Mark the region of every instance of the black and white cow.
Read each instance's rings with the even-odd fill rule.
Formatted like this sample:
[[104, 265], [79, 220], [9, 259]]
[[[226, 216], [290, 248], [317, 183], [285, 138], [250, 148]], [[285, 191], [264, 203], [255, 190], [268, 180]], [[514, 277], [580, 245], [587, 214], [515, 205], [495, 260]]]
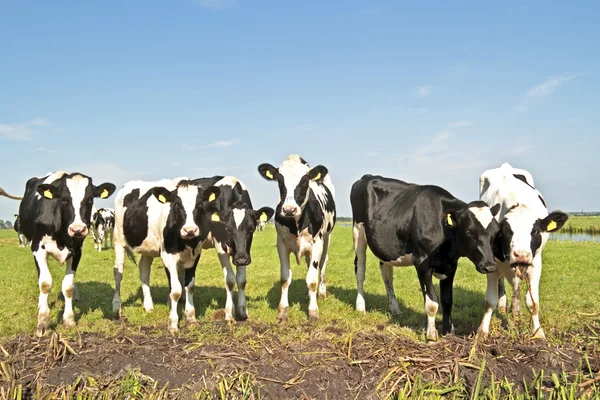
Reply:
[[19, 208], [20, 230], [31, 243], [31, 247], [38, 272], [38, 282], [40, 291], [38, 321], [36, 331], [37, 336], [42, 336], [49, 327], [50, 315], [48, 304], [48, 294], [52, 286], [52, 277], [48, 267], [47, 260], [48, 254], [61, 264], [67, 261], [66, 273], [62, 282], [62, 290], [65, 302], [63, 324], [69, 328], [75, 325], [72, 301], [76, 289], [74, 285], [76, 271], [82, 255], [82, 244], [89, 231], [91, 212], [94, 198], [107, 198], [117, 189], [113, 183], [104, 183], [98, 186], [93, 185], [91, 177], [78, 173], [69, 174], [59, 171], [40, 178], [32, 178], [27, 181], [24, 196]]
[[115, 290], [113, 301], [113, 310], [121, 315], [121, 305], [120, 286], [122, 278], [125, 253], [128, 248], [140, 254], [139, 268], [144, 300], [144, 309], [148, 312], [154, 308], [150, 292], [150, 268], [154, 258], [160, 257], [163, 262], [169, 282], [170, 290], [169, 300], [170, 308], [168, 327], [172, 334], [178, 333], [178, 321], [177, 304], [182, 294], [182, 287], [179, 275], [181, 267], [185, 270], [184, 284], [186, 295], [185, 314], [188, 322], [195, 322], [195, 309], [193, 299], [193, 280], [196, 267], [200, 257], [202, 243], [209, 234], [209, 216], [206, 211], [219, 194], [220, 190], [214, 187], [203, 190], [191, 181], [182, 178], [177, 180], [162, 180], [155, 182], [130, 181], [118, 192], [115, 203], [115, 226], [114, 230], [115, 260], [114, 268]]
[[257, 231], [264, 231], [266, 226], [266, 221], [260, 221], [256, 228]]
[[501, 204], [501, 209], [496, 218], [500, 224], [500, 230], [496, 242], [494, 253], [499, 262], [497, 272], [487, 275], [488, 282], [486, 296], [486, 311], [478, 331], [483, 338], [488, 335], [493, 309], [499, 305], [505, 312], [506, 308], [506, 294], [504, 290], [503, 277], [509, 280], [513, 289], [512, 314], [520, 314], [521, 308], [519, 282], [525, 273], [530, 286], [526, 298], [526, 305], [532, 316], [532, 330], [534, 338], [545, 339], [545, 335], [539, 321], [539, 286], [542, 270], [542, 251], [546, 244], [550, 233], [559, 230], [569, 218], [564, 212], [556, 211], [549, 213], [544, 198], [534, 187], [533, 177], [525, 170], [513, 168], [510, 164], [504, 163], [498, 168], [487, 170], [480, 176], [480, 199], [489, 204]]
[[286, 321], [288, 312], [288, 292], [292, 277], [290, 265], [290, 252], [295, 255], [297, 263], [300, 264], [301, 257], [305, 256], [308, 267], [306, 282], [308, 287], [309, 303], [308, 312], [311, 319], [319, 318], [317, 299], [317, 285], [319, 296], [326, 296], [326, 285], [325, 276], [330, 236], [336, 222], [335, 191], [326, 167], [321, 165], [311, 168], [306, 161], [297, 155], [289, 155], [278, 168], [266, 163], [259, 166], [258, 171], [265, 179], [278, 182], [280, 197], [275, 214], [275, 224], [277, 232], [277, 248], [280, 260], [281, 294], [277, 317], [278, 321]]
[[451, 318], [453, 282], [459, 257], [466, 257], [474, 263], [477, 270], [482, 273], [494, 272], [496, 266], [492, 250], [493, 240], [498, 231], [498, 222], [492, 217], [499, 211], [499, 204], [490, 209], [483, 201], [465, 203], [438, 186], [413, 184], [398, 180], [379, 176], [365, 175], [353, 184], [351, 191], [351, 202], [353, 217], [353, 231], [355, 254], [355, 270], [358, 288], [356, 310], [365, 313], [365, 302], [363, 288], [366, 264], [366, 251], [368, 246], [380, 262], [380, 268], [387, 294], [390, 309], [393, 315], [401, 314], [393, 285], [393, 266], [415, 266], [424, 298], [427, 317], [427, 339], [435, 341], [438, 337], [434, 319], [438, 309], [438, 299], [432, 283], [433, 275], [440, 280], [441, 299], [443, 315], [442, 333], [453, 333], [454, 329]]
[[[113, 209], [109, 208], [101, 208], [99, 209], [93, 209], [91, 220], [91, 230], [96, 250], [101, 252], [102, 248], [109, 248], [113, 247], [114, 216], [115, 214]], [[108, 244], [110, 237], [110, 245]]]
[[14, 214], [15, 220], [13, 227], [15, 231], [18, 235], [19, 245], [19, 247], [26, 247], [29, 245], [29, 241], [27, 239], [21, 231], [20, 225], [21, 225], [19, 216], [18, 214]]

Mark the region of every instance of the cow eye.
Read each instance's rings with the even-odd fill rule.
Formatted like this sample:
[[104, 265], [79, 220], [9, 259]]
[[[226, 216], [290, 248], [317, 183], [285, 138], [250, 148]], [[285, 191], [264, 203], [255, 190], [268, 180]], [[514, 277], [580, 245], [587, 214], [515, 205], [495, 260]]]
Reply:
[[475, 234], [473, 231], [469, 230], [468, 229], [467, 233], [466, 233], [468, 237], [474, 239], [476, 235]]

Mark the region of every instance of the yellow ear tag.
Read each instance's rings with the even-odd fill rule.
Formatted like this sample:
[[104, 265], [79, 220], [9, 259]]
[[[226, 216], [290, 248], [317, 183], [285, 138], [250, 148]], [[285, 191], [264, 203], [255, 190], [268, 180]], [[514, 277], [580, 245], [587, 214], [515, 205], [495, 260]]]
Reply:
[[319, 180], [321, 176], [321, 175], [320, 171], [313, 179], [315, 181]]
[[163, 203], [164, 205], [166, 202], [166, 197], [163, 195], [161, 193], [158, 197], [159, 202]]
[[264, 212], [262, 213], [261, 214], [261, 215], [259, 219], [259, 221], [263, 222], [267, 222], [268, 219], [266, 213]]
[[547, 226], [547, 231], [551, 231], [555, 229], [556, 229], [557, 225], [555, 221], [550, 221]]
[[450, 213], [448, 213], [447, 216], [447, 223], [449, 226], [453, 226], [453, 224], [454, 224]]
[[108, 197], [109, 195], [109, 193], [107, 189], [104, 189], [100, 196], [101, 199], [104, 199]]
[[43, 194], [45, 198], [49, 199], [53, 199], [53, 196], [50, 190], [48, 189], [46, 190], [45, 190]]
[[211, 221], [215, 222], [219, 222], [220, 220], [220, 218], [217, 212], [216, 212], [211, 215]]
[[213, 201], [217, 198], [216, 197], [215, 193], [211, 193], [209, 197], [208, 202], [212, 202]]
[[270, 171], [266, 171], [265, 175], [270, 179], [273, 179], [273, 175]]

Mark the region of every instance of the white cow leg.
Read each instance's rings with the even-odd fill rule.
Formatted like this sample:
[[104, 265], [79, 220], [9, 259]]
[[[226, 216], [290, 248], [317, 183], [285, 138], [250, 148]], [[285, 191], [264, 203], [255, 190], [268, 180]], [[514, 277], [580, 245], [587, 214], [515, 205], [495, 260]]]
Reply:
[[364, 284], [366, 268], [366, 258], [367, 242], [364, 227], [362, 223], [354, 223], [353, 228], [353, 235], [355, 254], [355, 258], [354, 262], [355, 266], [355, 272], [357, 283], [357, 289], [356, 310], [362, 313], [366, 313], [366, 309], [363, 286]]
[[195, 287], [195, 276], [196, 268], [200, 258], [200, 254], [198, 254], [191, 268], [185, 269], [184, 274], [184, 280], [185, 302], [185, 311], [186, 321], [189, 325], [196, 322], [194, 299], [193, 295]]
[[393, 316], [397, 316], [401, 314], [398, 302], [395, 293], [393, 285], [393, 266], [385, 264], [380, 261], [380, 269], [386, 291], [388, 299], [389, 308]]
[[114, 270], [115, 290], [113, 298], [113, 312], [117, 313], [120, 318], [122, 316], [120, 291], [121, 283], [123, 276], [123, 270], [125, 254], [125, 249], [123, 245], [118, 244], [115, 248], [115, 259]]
[[323, 240], [319, 239], [316, 239], [313, 244], [310, 262], [308, 264], [308, 269], [306, 279], [308, 289], [309, 303], [308, 311], [310, 320], [314, 320], [319, 318], [319, 314], [317, 300], [317, 292], [319, 276], [318, 272], [319, 270], [319, 262], [320, 262], [323, 250]]
[[67, 265], [66, 272], [62, 282], [62, 291], [64, 298], [64, 302], [63, 325], [68, 328], [71, 328], [75, 326], [73, 307], [72, 303], [74, 291], [75, 274], [75, 270], [73, 268], [73, 257], [68, 259], [66, 263]]
[[320, 262], [320, 281], [318, 291], [318, 297], [325, 298], [327, 293], [326, 286], [326, 268], [328, 260], [328, 253], [329, 241], [330, 237], [329, 234], [325, 234], [323, 238], [323, 248], [321, 257]]
[[233, 313], [233, 300], [232, 293], [235, 287], [236, 279], [234, 272], [230, 263], [230, 256], [226, 253], [220, 254], [219, 252], [218, 256], [222, 267], [224, 279], [224, 283], [226, 292], [225, 315], [225, 320], [229, 322], [234, 322], [235, 320]]
[[142, 288], [143, 298], [143, 307], [146, 312], [150, 312], [154, 310], [153, 300], [152, 300], [150, 288], [150, 280], [151, 266], [153, 262], [153, 257], [142, 255], [139, 262], [139, 271], [141, 284]]
[[170, 288], [169, 302], [170, 306], [170, 310], [168, 324], [168, 329], [171, 334], [175, 335], [179, 332], [178, 325], [178, 320], [177, 305], [182, 293], [182, 289], [178, 274], [178, 257], [167, 253], [166, 251], [163, 251], [161, 255], [162, 260], [169, 278]]
[[52, 278], [47, 263], [47, 255], [45, 250], [40, 248], [33, 253], [35, 262], [38, 269], [38, 282], [40, 293], [38, 303], [38, 321], [35, 333], [37, 337], [43, 336], [50, 325], [50, 313], [48, 305], [48, 295], [52, 286]]
[[489, 334], [490, 325], [493, 313], [493, 310], [497, 307], [499, 299], [498, 296], [498, 284], [500, 276], [497, 272], [487, 274], [486, 306], [484, 315], [482, 321], [478, 330], [479, 336], [483, 339], [487, 338]]
[[541, 256], [539, 254], [534, 261], [533, 266], [527, 270], [530, 286], [530, 290], [526, 294], [526, 304], [528, 309], [531, 314], [532, 322], [532, 328], [533, 338], [546, 340], [545, 334], [540, 324], [539, 317], [540, 308], [539, 299], [539, 284], [541, 276], [542, 268]]
[[283, 322], [287, 320], [289, 304], [288, 301], [288, 293], [289, 287], [292, 281], [292, 272], [290, 266], [290, 262], [289, 258], [290, 252], [282, 241], [278, 239], [277, 242], [277, 248], [280, 261], [280, 270], [281, 292], [280, 301], [278, 307], [277, 321]]
[[511, 279], [507, 279], [510, 281], [512, 289], [512, 303], [511, 307], [513, 316], [518, 318], [521, 314], [521, 300], [520, 283], [520, 279], [516, 275], [511, 269], [513, 276]]

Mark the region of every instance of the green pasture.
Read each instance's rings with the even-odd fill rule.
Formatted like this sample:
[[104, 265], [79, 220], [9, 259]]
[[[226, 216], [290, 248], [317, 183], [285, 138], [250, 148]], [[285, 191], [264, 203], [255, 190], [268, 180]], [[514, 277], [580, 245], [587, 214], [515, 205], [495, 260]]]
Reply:
[[[337, 327], [349, 332], [372, 329], [383, 324], [396, 334], [407, 335], [423, 341], [426, 317], [417, 277], [413, 267], [395, 269], [395, 287], [402, 311], [402, 316], [391, 318], [377, 262], [369, 253], [365, 285], [367, 314], [363, 316], [354, 310], [356, 294], [351, 227], [337, 226], [333, 232], [327, 271], [328, 297], [318, 300], [321, 319], [316, 325], [322, 327], [335, 323]], [[121, 293], [126, 321], [116, 321], [112, 312], [114, 251], [110, 250], [97, 253], [87, 238], [76, 278], [81, 300], [74, 302], [77, 327], [80, 332], [100, 332], [110, 336], [124, 327], [137, 331], [143, 327], [162, 334], [166, 331], [168, 312], [168, 284], [160, 259], [156, 259], [152, 269], [151, 286], [156, 309], [150, 314], [144, 313], [137, 268], [127, 259]], [[541, 322], [550, 341], [568, 331], [580, 329], [585, 321], [584, 315], [600, 311], [600, 243], [550, 241], [544, 251], [544, 267], [541, 285]], [[33, 334], [37, 320], [37, 272], [29, 249], [19, 247], [14, 231], [0, 231], [0, 341], [5, 341], [21, 333]], [[265, 231], [255, 233], [252, 251], [253, 262], [248, 268], [247, 296], [249, 317], [252, 321], [274, 325], [280, 293], [278, 256], [275, 246], [276, 233], [273, 225], [268, 225]], [[482, 318], [486, 280], [467, 259], [461, 259], [454, 287], [453, 319], [457, 335], [468, 335], [476, 330]], [[195, 297], [197, 318], [201, 321], [212, 321], [221, 318], [225, 300], [223, 275], [214, 250], [205, 250], [197, 271]], [[290, 306], [288, 326], [307, 324], [307, 309], [306, 266], [292, 263], [293, 280], [290, 291]], [[63, 305], [61, 286], [64, 268], [52, 260], [50, 266], [53, 277], [53, 285], [49, 299], [51, 310], [51, 329], [67, 334], [61, 324]], [[207, 335], [203, 330], [186, 329], [184, 317], [179, 323], [184, 335]], [[498, 317], [494, 319], [493, 331], [501, 330]], [[233, 332], [244, 332], [244, 324], [237, 324]], [[441, 309], [438, 313], [438, 329], [441, 329]], [[528, 314], [523, 300], [523, 314], [526, 318]], [[528, 333], [526, 322], [520, 329]]]
[[561, 228], [560, 232], [567, 233], [579, 233], [600, 234], [600, 216], [570, 216], [566, 224]]

